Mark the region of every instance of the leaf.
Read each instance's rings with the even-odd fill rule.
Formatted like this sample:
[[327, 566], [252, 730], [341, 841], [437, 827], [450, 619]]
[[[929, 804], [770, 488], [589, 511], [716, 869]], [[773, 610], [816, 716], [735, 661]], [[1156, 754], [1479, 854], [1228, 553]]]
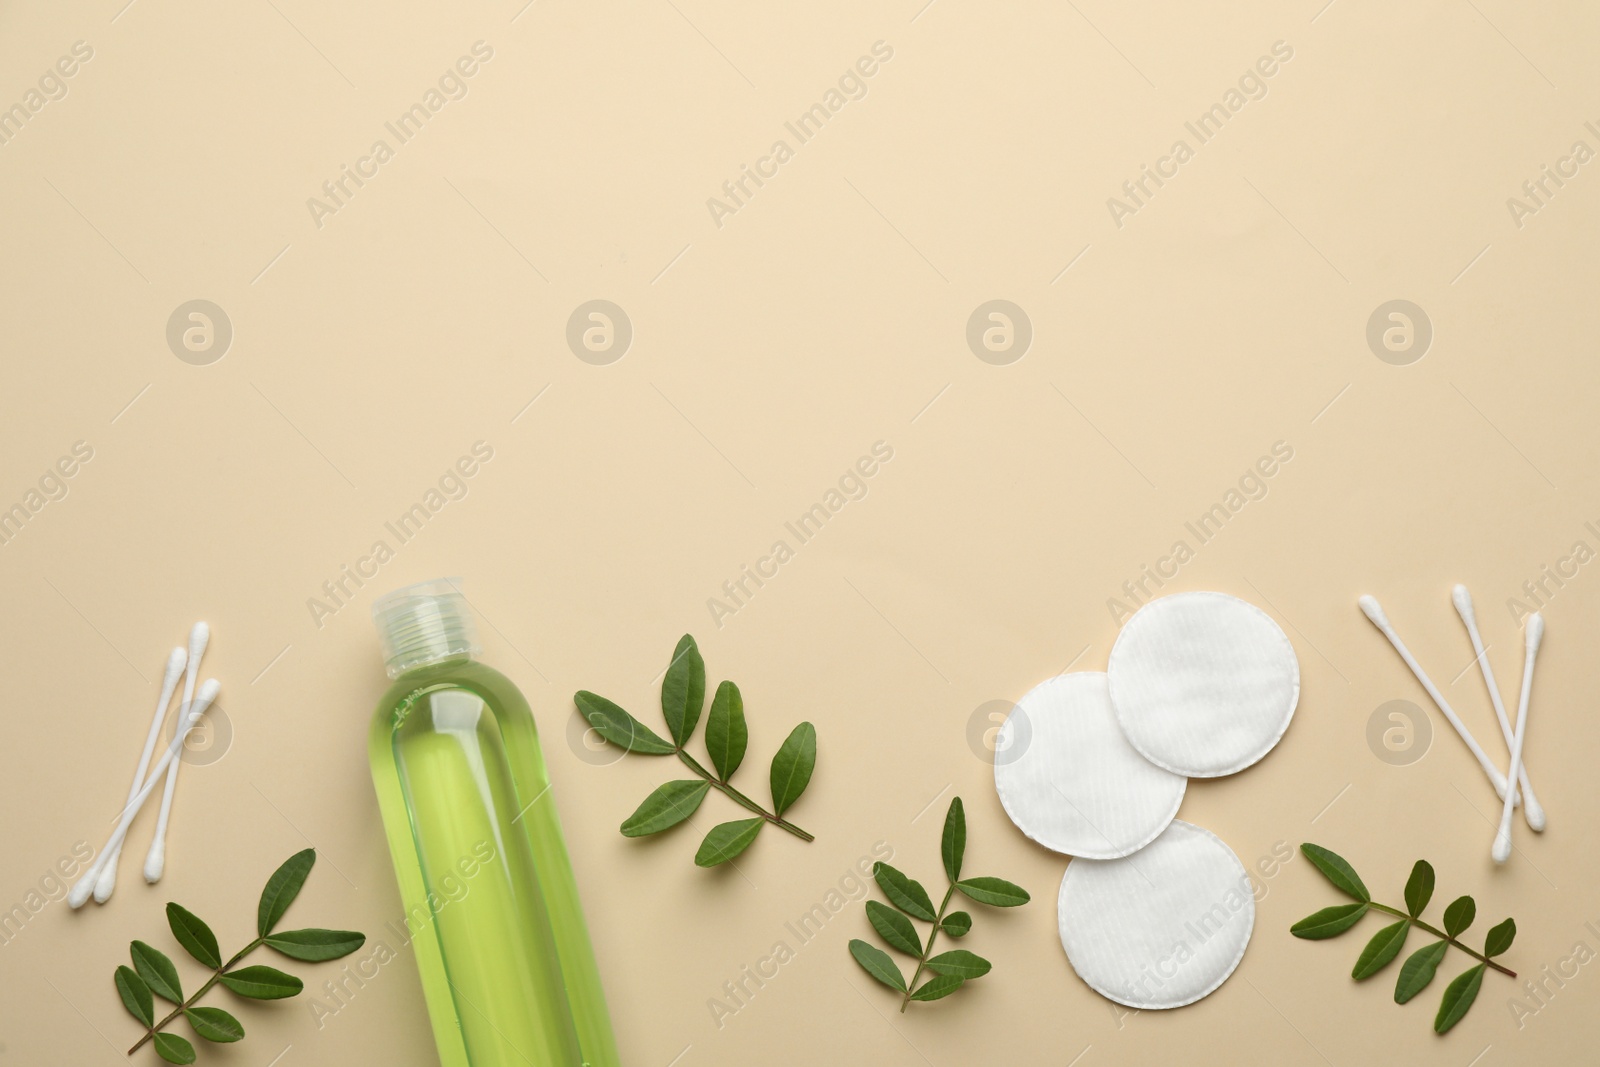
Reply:
[[199, 1036], [208, 1041], [219, 1043], [228, 1043], [240, 1041], [245, 1035], [243, 1027], [235, 1017], [223, 1009], [212, 1007], [195, 1007], [184, 1010], [184, 1015]]
[[891, 957], [880, 949], [860, 939], [852, 939], [848, 945], [850, 953], [864, 970], [881, 983], [901, 992], [906, 992], [905, 979]]
[[732, 681], [722, 681], [714, 695], [706, 727], [705, 743], [713, 765], [722, 781], [726, 782], [739, 767], [746, 751], [748, 736], [741, 693]]
[[1435, 885], [1435, 871], [1426, 860], [1419, 860], [1415, 863], [1406, 885], [1404, 895], [1408, 911], [1411, 917], [1418, 917], [1430, 901]]
[[695, 863], [702, 867], [711, 867], [732, 860], [750, 846], [766, 821], [758, 817], [750, 819], [726, 822], [713, 827], [701, 844], [695, 857]]
[[1342, 934], [1362, 918], [1368, 909], [1367, 903], [1357, 903], [1331, 906], [1320, 910], [1292, 925], [1290, 931], [1293, 936], [1309, 940], [1319, 940], [1331, 938]]
[[955, 949], [933, 956], [926, 961], [926, 966], [939, 974], [969, 979], [980, 977], [988, 973], [992, 965], [984, 958], [964, 949]]
[[1463, 895], [1451, 903], [1446, 909], [1444, 915], [1444, 928], [1449, 937], [1456, 937], [1473, 923], [1476, 913], [1475, 900], [1469, 895]]
[[682, 822], [697, 810], [710, 788], [710, 783], [701, 779], [668, 781], [652, 792], [619, 828], [625, 837], [639, 837], [658, 833]]
[[175, 1004], [181, 1003], [183, 999], [178, 973], [171, 959], [161, 952], [144, 942], [136, 940], [131, 943], [130, 952], [137, 973], [147, 984], [153, 993]]
[[972, 926], [972, 920], [969, 913], [962, 911], [957, 911], [946, 916], [940, 928], [948, 935], [955, 938], [960, 938], [969, 932]]
[[1448, 942], [1437, 941], [1416, 951], [1404, 962], [1396, 984], [1394, 999], [1397, 1004], [1404, 1004], [1421, 992], [1433, 979], [1437, 969], [1448, 948]]
[[1476, 999], [1487, 965], [1479, 963], [1453, 980], [1447, 987], [1434, 1023], [1434, 1030], [1440, 1034], [1446, 1033], [1463, 1017]]
[[947, 813], [941, 841], [941, 853], [946, 873], [951, 882], [958, 881], [963, 858], [966, 838], [966, 827], [962, 799], [958, 796], [953, 799]]
[[873, 875], [878, 884], [893, 905], [908, 914], [925, 921], [934, 922], [937, 918], [930, 898], [922, 885], [886, 863], [876, 862], [873, 868]]
[[685, 634], [679, 641], [663, 678], [661, 693], [662, 710], [671, 735], [680, 747], [692, 736], [702, 711], [705, 688], [705, 671], [704, 662], [693, 636]]
[[1342, 892], [1360, 902], [1370, 902], [1370, 895], [1359, 877], [1347, 861], [1332, 851], [1311, 843], [1302, 843], [1301, 852]]
[[872, 926], [889, 945], [913, 957], [921, 957], [923, 948], [915, 928], [905, 915], [876, 900], [867, 900], [866, 913]]
[[799, 798], [810, 781], [816, 761], [816, 734], [814, 726], [808, 722], [801, 722], [788, 736], [773, 759], [770, 771], [770, 782], [775, 814], [779, 816]]
[[955, 882], [955, 888], [971, 899], [979, 903], [999, 907], [1014, 907], [1028, 903], [1031, 898], [1025, 890], [1008, 881], [995, 877], [983, 876]]
[[911, 994], [911, 999], [915, 1001], [934, 1001], [947, 996], [959, 989], [964, 983], [965, 979], [952, 975], [937, 975], [924, 982], [916, 991]]
[[268, 966], [254, 965], [223, 973], [220, 977], [221, 983], [234, 992], [247, 998], [263, 1000], [283, 999], [295, 996], [303, 990], [303, 983], [299, 978]]
[[1516, 927], [1514, 919], [1508, 918], [1501, 923], [1491, 928], [1486, 937], [1484, 955], [1491, 957], [1500, 955], [1509, 949], [1515, 937]]
[[116, 969], [114, 979], [119, 995], [128, 1012], [147, 1028], [154, 1025], [154, 1007], [151, 991], [147, 983], [132, 969], [124, 965]]
[[1358, 981], [1371, 977], [1390, 963], [1398, 954], [1405, 942], [1411, 923], [1403, 919], [1378, 931], [1363, 949], [1352, 972], [1352, 978]]
[[258, 907], [258, 933], [262, 938], [269, 934], [300, 892], [315, 862], [315, 849], [307, 848], [291, 856], [272, 874], [263, 890]]
[[170, 928], [177, 941], [195, 959], [213, 971], [223, 966], [217, 939], [206, 923], [179, 905], [169, 902], [165, 908]]
[[185, 1039], [173, 1034], [162, 1032], [154, 1035], [154, 1046], [159, 1055], [168, 1062], [178, 1064], [193, 1064], [197, 1058], [193, 1045]]
[[650, 755], [669, 755], [676, 751], [675, 747], [645, 726], [613, 702], [588, 691], [578, 691], [574, 697], [575, 704], [590, 726], [607, 741], [619, 746], [628, 752]]
[[306, 928], [292, 931], [280, 931], [265, 938], [265, 944], [290, 958], [307, 962], [320, 962], [340, 958], [356, 951], [365, 943], [366, 936], [360, 932], [314, 928]]

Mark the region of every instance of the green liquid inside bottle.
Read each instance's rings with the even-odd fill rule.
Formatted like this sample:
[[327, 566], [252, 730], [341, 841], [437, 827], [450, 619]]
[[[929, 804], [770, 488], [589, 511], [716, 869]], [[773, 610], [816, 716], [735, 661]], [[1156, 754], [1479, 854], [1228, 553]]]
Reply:
[[394, 683], [379, 702], [368, 739], [370, 764], [441, 1063], [445, 1067], [616, 1067], [619, 1063], [605, 1000], [530, 708], [509, 679], [471, 658], [476, 650], [470, 610], [450, 582], [405, 588], [380, 600], [373, 609]]

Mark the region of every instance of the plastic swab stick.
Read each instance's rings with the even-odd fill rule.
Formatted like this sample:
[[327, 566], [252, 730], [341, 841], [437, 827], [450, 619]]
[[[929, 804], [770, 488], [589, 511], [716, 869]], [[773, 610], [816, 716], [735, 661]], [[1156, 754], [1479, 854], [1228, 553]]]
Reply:
[[[1544, 631], [1544, 622], [1540, 613], [1536, 612], [1528, 617], [1525, 626], [1525, 662], [1518, 713], [1511, 753], [1509, 776], [1515, 777], [1520, 770], [1528, 722], [1531, 686], [1536, 657]], [[1509, 797], [1503, 808], [1500, 823], [1492, 848], [1492, 857], [1496, 863], [1504, 863], [1509, 858], [1512, 848], [1511, 830], [1512, 820], [1511, 803]]]
[[[143, 873], [147, 882], [153, 884], [159, 881], [164, 871], [166, 834], [181, 761], [173, 760], [169, 768], [155, 834], [146, 857]], [[183, 707], [187, 708], [193, 695], [196, 675], [211, 633], [207, 624], [202, 621], [194, 624], [190, 635]]]
[[1392, 628], [1379, 602], [1371, 595], [1363, 595], [1358, 602], [1362, 611], [1387, 638], [1474, 755], [1499, 796], [1504, 799], [1507, 793], [1506, 778], [1492, 763]]
[[[130, 803], [144, 782], [170, 701], [187, 661], [187, 654], [182, 647], [173, 648], [169, 657], [159, 698], [155, 708], [147, 736], [127, 798]], [[121, 848], [120, 844], [109, 856], [94, 889], [94, 897], [97, 903], [104, 903], [113, 894]]]
[[87, 901], [112, 851], [121, 845], [131, 824], [145, 802], [161, 781], [163, 773], [176, 757], [194, 724], [215, 699], [221, 684], [214, 679], [208, 679], [201, 686], [194, 702], [182, 722], [176, 735], [156, 761], [147, 780], [136, 795], [124, 809], [119, 823], [96, 860], [72, 888], [66, 899], [71, 908], [77, 909]]
[[[1513, 731], [1477, 625], [1473, 603], [1470, 594], [1464, 585], [1457, 583], [1452, 592], [1452, 600], [1467, 629], [1509, 753], [1513, 744]], [[1546, 814], [1535, 794], [1524, 763], [1517, 775], [1525, 819], [1532, 830], [1542, 832], [1546, 825]]]

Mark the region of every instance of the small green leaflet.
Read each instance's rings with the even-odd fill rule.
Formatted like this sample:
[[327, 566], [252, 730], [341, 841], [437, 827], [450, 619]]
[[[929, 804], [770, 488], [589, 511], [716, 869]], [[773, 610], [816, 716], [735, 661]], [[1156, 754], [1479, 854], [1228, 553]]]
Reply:
[[705, 668], [703, 659], [692, 636], [685, 634], [678, 642], [668, 668], [663, 677], [661, 696], [662, 711], [670, 734], [680, 747], [692, 737], [703, 707], [705, 687]]
[[148, 1028], [154, 1024], [153, 998], [149, 987], [139, 975], [129, 967], [124, 965], [117, 968], [114, 975], [114, 981], [121, 1000], [129, 1013]]
[[169, 957], [142, 941], [134, 940], [129, 947], [135, 970], [154, 994], [176, 1004], [183, 1000], [179, 978], [175, 966]]
[[1447, 987], [1434, 1023], [1435, 1032], [1445, 1034], [1463, 1017], [1476, 998], [1487, 966], [1481, 962], [1454, 979]]
[[814, 726], [808, 722], [802, 722], [794, 729], [773, 758], [770, 771], [770, 783], [775, 815], [781, 816], [802, 794], [810, 781], [816, 761], [816, 734]]
[[1414, 918], [1420, 915], [1431, 899], [1435, 884], [1435, 873], [1433, 867], [1425, 860], [1417, 860], [1405, 887], [1404, 895], [1409, 915]]
[[758, 818], [726, 822], [713, 827], [704, 839], [695, 856], [695, 863], [701, 867], [712, 867], [732, 860], [748, 848], [762, 829], [765, 819]]
[[272, 874], [263, 890], [258, 907], [257, 927], [259, 936], [264, 937], [269, 934], [300, 892], [315, 862], [315, 849], [308, 848], [290, 857]]
[[276, 932], [265, 939], [265, 944], [287, 957], [306, 962], [322, 962], [343, 957], [359, 949], [365, 942], [365, 935], [351, 931], [309, 928], [298, 930]]
[[1326, 907], [1292, 925], [1290, 931], [1294, 936], [1309, 940], [1321, 940], [1337, 936], [1345, 932], [1364, 916], [1370, 906], [1364, 902]]
[[727, 782], [742, 762], [748, 742], [748, 732], [744, 714], [742, 696], [736, 685], [730, 681], [723, 681], [716, 690], [707, 721], [705, 743], [713, 765], [721, 781]]
[[955, 883], [955, 888], [969, 898], [979, 903], [997, 907], [1015, 907], [1028, 903], [1031, 898], [1029, 894], [1019, 886], [1000, 878], [984, 876], [962, 880]]
[[1411, 924], [1409, 920], [1401, 920], [1379, 930], [1363, 950], [1352, 972], [1352, 978], [1361, 981], [1375, 974], [1393, 960], [1403, 947]]
[[931, 923], [936, 920], [935, 910], [927, 892], [922, 885], [888, 864], [880, 861], [874, 864], [873, 871], [875, 880], [893, 905], [908, 914]]
[[169, 902], [165, 908], [170, 928], [176, 940], [200, 963], [213, 970], [219, 969], [223, 964], [215, 935], [203, 921], [176, 903]]
[[961, 937], [970, 931], [972, 924], [972, 917], [968, 912], [959, 911], [947, 915], [941, 925], [941, 929], [948, 935], [955, 938]]
[[707, 781], [696, 779], [670, 781], [660, 786], [647, 797], [629, 818], [621, 824], [620, 831], [625, 837], [638, 837], [654, 834], [676, 825], [691, 816], [699, 807], [711, 787]]
[[867, 900], [865, 907], [868, 920], [884, 941], [892, 947], [913, 957], [920, 957], [923, 951], [921, 941], [911, 920], [902, 913], [876, 900]]
[[590, 726], [607, 741], [618, 745], [628, 752], [650, 755], [670, 755], [676, 751], [675, 747], [654, 733], [613, 702], [587, 691], [578, 691], [574, 697], [575, 704]]
[[237, 1042], [245, 1036], [243, 1027], [236, 1018], [226, 1011], [215, 1007], [195, 1007], [184, 1010], [184, 1015], [199, 1036], [211, 1042], [222, 1043]]
[[1513, 942], [1516, 932], [1516, 927], [1514, 919], [1508, 918], [1501, 923], [1491, 928], [1486, 937], [1484, 955], [1491, 957], [1498, 956], [1508, 950]]
[[905, 979], [888, 954], [860, 939], [852, 939], [848, 944], [849, 951], [863, 969], [880, 982], [894, 989], [904, 992], [906, 988]]
[[193, 1064], [196, 1059], [196, 1053], [192, 1044], [184, 1038], [165, 1032], [155, 1034], [154, 1045], [159, 1055], [168, 1062], [176, 1064]]
[[953, 801], [947, 813], [941, 841], [941, 855], [948, 879], [952, 882], [957, 882], [960, 877], [960, 870], [964, 856], [966, 836], [966, 826], [964, 814], [964, 806], [958, 796]]
[[964, 984], [965, 979], [952, 975], [937, 975], [922, 984], [909, 998], [914, 1001], [925, 1002], [938, 1000], [950, 995]]
[[991, 965], [987, 960], [962, 948], [941, 953], [926, 960], [926, 966], [939, 974], [959, 977], [965, 979], [981, 977], [990, 971]]
[[1444, 912], [1444, 930], [1453, 939], [1473, 924], [1476, 913], [1476, 905], [1472, 897], [1464, 895], [1451, 903]]
[[221, 983], [234, 992], [247, 998], [265, 1000], [282, 999], [298, 995], [303, 990], [303, 982], [298, 978], [266, 965], [251, 965], [226, 972], [220, 976]]
[[1438, 967], [1448, 948], [1448, 942], [1437, 941], [1416, 951], [1404, 962], [1396, 984], [1394, 999], [1397, 1004], [1404, 1004], [1421, 992], [1433, 979]]
[[1370, 901], [1370, 894], [1350, 864], [1340, 856], [1321, 846], [1304, 842], [1301, 846], [1302, 853], [1342, 892], [1358, 901], [1365, 902]]

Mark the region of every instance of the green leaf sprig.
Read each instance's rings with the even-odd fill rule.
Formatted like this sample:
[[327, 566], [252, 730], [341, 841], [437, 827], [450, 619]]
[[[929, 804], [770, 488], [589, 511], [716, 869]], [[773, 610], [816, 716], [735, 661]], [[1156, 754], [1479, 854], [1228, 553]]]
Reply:
[[694, 857], [697, 865], [708, 868], [731, 861], [749, 847], [766, 824], [774, 825], [809, 843], [814, 836], [784, 818], [784, 813], [798, 800], [810, 781], [816, 762], [816, 733], [813, 724], [804, 721], [791, 732], [772, 760], [769, 777], [773, 807], [770, 812], [729, 783], [744, 759], [749, 734], [740, 690], [732, 681], [722, 681], [713, 696], [703, 741], [714, 771], [705, 767], [684, 748], [693, 736], [703, 711], [706, 683], [705, 665], [693, 636], [685, 634], [678, 643], [662, 682], [661, 704], [671, 741], [659, 736], [612, 701], [588, 691], [578, 691], [573, 699], [582, 716], [603, 738], [630, 753], [646, 755], [675, 755], [696, 775], [696, 779], [669, 781], [656, 789], [619, 828], [623, 836], [638, 837], [662, 832], [692, 817], [712, 788], [722, 793], [756, 817], [716, 824], [707, 834]]
[[[958, 891], [975, 902], [998, 907], [1013, 907], [1028, 903], [1030, 896], [1024, 889], [996, 877], [961, 878], [966, 832], [963, 802], [956, 796], [948, 809], [941, 842], [942, 861], [950, 885], [936, 911], [924, 886], [882, 861], [874, 864], [874, 878], [894, 908], [872, 899], [865, 904], [867, 916], [876, 933], [890, 946], [918, 961], [909, 983], [890, 954], [860, 939], [851, 939], [848, 952], [870, 976], [902, 995], [900, 1010], [903, 1014], [911, 1001], [936, 1001], [955, 992], [968, 980], [984, 976], [991, 968], [989, 960], [960, 948], [932, 954], [937, 935], [942, 931], [952, 938], [961, 938], [971, 930], [972, 918], [966, 911], [947, 912], [952, 896]], [[933, 923], [924, 943], [911, 918]], [[924, 971], [932, 973], [926, 981], [918, 983]]]
[[[300, 891], [315, 862], [315, 851], [309, 848], [290, 857], [269, 879], [258, 902], [257, 938], [224, 963], [215, 934], [204, 921], [176, 903], [168, 903], [166, 913], [173, 936], [192, 957], [212, 972], [208, 980], [189, 996], [185, 998], [177, 968], [168, 955], [140, 940], [131, 942], [132, 969], [124, 964], [115, 970], [114, 983], [124, 1006], [145, 1028], [145, 1035], [129, 1049], [129, 1056], [150, 1041], [164, 1061], [190, 1065], [197, 1059], [194, 1045], [184, 1037], [166, 1031], [181, 1015], [198, 1036], [211, 1043], [236, 1043], [246, 1035], [239, 1020], [222, 1008], [197, 1005], [198, 1000], [219, 983], [238, 995], [249, 999], [270, 1000], [292, 997], [303, 991], [299, 978], [265, 965], [237, 966], [244, 957], [264, 945], [292, 959], [310, 962], [333, 960], [352, 953], [365, 944], [365, 936], [358, 932], [311, 928], [276, 932], [275, 927]], [[177, 1006], [159, 1021], [155, 1017], [155, 996]]]
[[1443, 1035], [1462, 1019], [1475, 1000], [1486, 970], [1492, 969], [1515, 979], [1516, 973], [1493, 960], [1511, 947], [1517, 929], [1511, 917], [1489, 929], [1481, 954], [1457, 939], [1476, 918], [1476, 904], [1471, 896], [1460, 896], [1445, 909], [1442, 930], [1419, 918], [1431, 899], [1436, 875], [1428, 861], [1418, 859], [1404, 888], [1405, 910], [1374, 902], [1363, 882], [1346, 860], [1322, 846], [1303, 842], [1301, 852], [1341, 891], [1356, 903], [1326, 907], [1292, 925], [1291, 934], [1310, 941], [1336, 937], [1354, 926], [1369, 910], [1395, 916], [1400, 920], [1380, 929], [1364, 947], [1351, 973], [1357, 982], [1372, 977], [1398, 957], [1412, 926], [1437, 939], [1412, 953], [1402, 964], [1394, 994], [1395, 1003], [1406, 1004], [1430, 984], [1451, 945], [1479, 962], [1448, 983], [1433, 1025], [1436, 1032]]

